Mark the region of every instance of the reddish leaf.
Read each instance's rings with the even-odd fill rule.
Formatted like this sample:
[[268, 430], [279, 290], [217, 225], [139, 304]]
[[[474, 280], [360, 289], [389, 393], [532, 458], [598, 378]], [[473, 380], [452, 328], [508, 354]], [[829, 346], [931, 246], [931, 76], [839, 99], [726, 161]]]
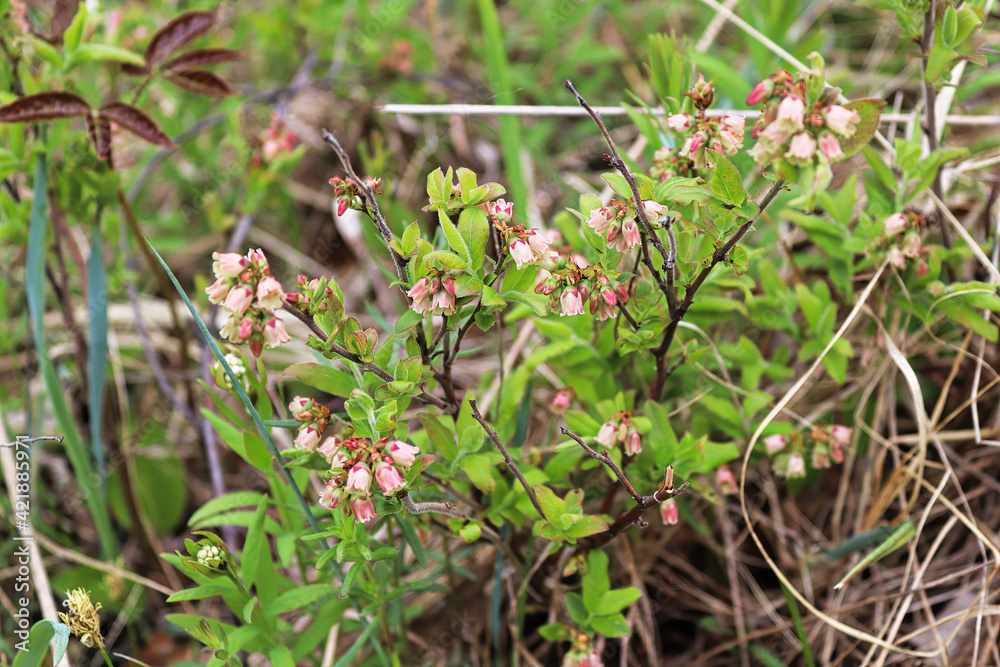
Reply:
[[175, 18], [157, 32], [152, 38], [145, 51], [147, 66], [151, 67], [165, 59], [176, 50], [208, 31], [217, 19], [215, 10], [187, 13]]
[[221, 97], [236, 94], [224, 79], [210, 72], [201, 70], [186, 70], [182, 71], [165, 73], [165, 78], [177, 86], [195, 93], [212, 97]]
[[7, 105], [0, 108], [0, 122], [15, 123], [33, 122], [89, 115], [91, 108], [87, 102], [78, 96], [71, 93], [52, 91], [23, 97]]
[[101, 160], [105, 160], [110, 153], [111, 143], [111, 130], [109, 121], [105, 117], [88, 115], [86, 118], [86, 123], [88, 132], [96, 153]]
[[150, 70], [148, 65], [140, 66], [129, 63], [123, 63], [121, 66], [121, 71], [126, 74], [136, 76], [144, 76], [148, 74]]
[[105, 118], [116, 123], [120, 126], [150, 143], [166, 147], [174, 147], [173, 142], [162, 131], [151, 118], [137, 108], [121, 102], [112, 102], [103, 106], [100, 110], [100, 115]]
[[47, 40], [53, 43], [61, 43], [63, 34], [72, 22], [79, 8], [79, 4], [77, 0], [56, 0], [53, 7], [50, 25], [50, 34]]
[[162, 69], [167, 70], [188, 70], [198, 67], [203, 67], [225, 62], [237, 61], [244, 55], [239, 51], [222, 48], [205, 49], [193, 50], [175, 58], [163, 64]]

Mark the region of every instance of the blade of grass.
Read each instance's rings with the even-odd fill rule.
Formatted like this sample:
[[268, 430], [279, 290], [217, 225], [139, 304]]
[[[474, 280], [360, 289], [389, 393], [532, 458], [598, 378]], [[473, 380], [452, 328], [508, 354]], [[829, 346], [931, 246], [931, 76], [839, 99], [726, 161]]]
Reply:
[[[515, 100], [510, 81], [510, 77], [501, 28], [494, 0], [479, 0], [478, 4], [481, 23], [485, 40], [485, 57], [487, 70], [495, 75], [493, 86], [496, 104], [513, 104]], [[523, 220], [527, 220], [528, 202], [528, 189], [524, 174], [521, 158], [523, 149], [521, 137], [520, 120], [515, 116], [505, 116], [498, 117], [501, 146], [509, 182], [511, 198], [517, 215]]]
[[[319, 526], [301, 491], [288, 470], [280, 453], [272, 439], [268, 430], [253, 403], [244, 390], [241, 383], [226, 360], [224, 354], [170, 268], [158, 253], [150, 242], [145, 240], [152, 254], [159, 263], [185, 304], [238, 395], [277, 464], [286, 482], [291, 488], [309, 524], [315, 533], [320, 533]], [[344, 575], [337, 567], [332, 570], [342, 579]], [[329, 546], [324, 538], [319, 543], [328, 550]]]
[[109, 559], [117, 550], [117, 542], [115, 538], [103, 494], [94, 492], [95, 479], [102, 485], [108, 473], [102, 468], [96, 478], [87, 451], [44, 343], [44, 285], [47, 215], [46, 207], [47, 195], [47, 177], [46, 154], [42, 152], [37, 156], [31, 213], [29, 225], [29, 239], [26, 275], [28, 303], [34, 341], [46, 391], [58, 426], [64, 435], [65, 448], [79, 486], [79, 492], [92, 516], [104, 556]]
[[[98, 470], [102, 470], [105, 464], [102, 438], [104, 399], [104, 390], [108, 352], [107, 334], [108, 330], [106, 271], [103, 252], [104, 248], [101, 227], [101, 209], [98, 208], [95, 231], [91, 241], [91, 250], [87, 265], [88, 287], [88, 359], [90, 392], [90, 427], [91, 445], [94, 463]], [[101, 477], [101, 493], [106, 499], [107, 495], [106, 477]]]
[[809, 641], [808, 634], [804, 625], [799, 607], [794, 597], [785, 585], [782, 584], [782, 589], [803, 653], [803, 657], [807, 667], [815, 667], [815, 662]]

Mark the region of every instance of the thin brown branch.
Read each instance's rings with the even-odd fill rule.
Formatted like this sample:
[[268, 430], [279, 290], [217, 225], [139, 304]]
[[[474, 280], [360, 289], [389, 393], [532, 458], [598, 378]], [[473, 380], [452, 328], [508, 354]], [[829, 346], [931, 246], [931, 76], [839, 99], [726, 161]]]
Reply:
[[504, 458], [505, 462], [508, 467], [515, 475], [527, 493], [534, 507], [541, 518], [545, 517], [538, 501], [535, 493], [522, 474], [504, 446], [496, 432], [487, 424], [478, 409], [477, 402], [473, 399], [469, 399], [469, 403], [472, 409], [473, 417], [480, 423]]
[[668, 375], [665, 360], [674, 338], [679, 324], [694, 301], [695, 295], [717, 264], [725, 259], [757, 221], [782, 189], [786, 181], [779, 179], [765, 194], [759, 203], [759, 210], [756, 216], [741, 226], [733, 236], [713, 253], [708, 262], [685, 292], [685, 298], [677, 307], [665, 330], [663, 339], [660, 345], [654, 352], [656, 363], [656, 376], [649, 395], [654, 400], [660, 400]]
[[665, 472], [665, 478], [661, 487], [650, 496], [641, 496], [634, 507], [616, 520], [606, 531], [587, 538], [581, 542], [581, 547], [589, 549], [598, 548], [606, 544], [633, 525], [644, 527], [648, 525], [642, 518], [643, 512], [667, 500], [686, 493], [690, 482], [685, 482], [679, 487], [673, 488], [673, 466], [668, 466]]
[[616, 463], [610, 458], [606, 449], [599, 453], [583, 441], [581, 437], [564, 427], [560, 427], [562, 434], [568, 436], [579, 444], [591, 457], [609, 467], [616, 476], [620, 484], [624, 487], [637, 503], [641, 503], [644, 497], [637, 492]]

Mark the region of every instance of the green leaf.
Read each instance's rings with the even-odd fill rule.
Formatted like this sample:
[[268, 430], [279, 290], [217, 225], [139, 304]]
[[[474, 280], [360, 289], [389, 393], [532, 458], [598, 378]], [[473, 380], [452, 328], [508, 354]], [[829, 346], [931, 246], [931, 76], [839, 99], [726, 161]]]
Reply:
[[505, 291], [501, 297], [507, 301], [515, 301], [527, 305], [538, 317], [543, 317], [547, 315], [546, 304], [546, 300], [535, 294], [530, 294], [525, 292], [511, 291]]
[[131, 64], [141, 66], [145, 64], [145, 60], [141, 55], [120, 47], [106, 44], [81, 44], [67, 60], [66, 69], [71, 69], [81, 62], [97, 61], [102, 62], [114, 62]]
[[608, 555], [601, 550], [594, 550], [589, 553], [587, 571], [582, 578], [582, 592], [584, 604], [590, 613], [597, 613], [602, 596], [609, 590], [610, 584], [608, 573]]
[[937, 81], [941, 75], [951, 64], [958, 56], [958, 51], [940, 43], [934, 43], [931, 47], [928, 56], [925, 77], [928, 83], [933, 83]]
[[471, 169], [461, 167], [456, 170], [456, 175], [460, 185], [462, 202], [468, 204], [470, 193], [478, 187], [477, 176]]
[[249, 491], [230, 493], [210, 499], [195, 511], [188, 520], [188, 525], [193, 526], [208, 517], [240, 507], [257, 506], [263, 497], [260, 493]]
[[437, 451], [441, 453], [446, 460], [452, 461], [458, 457], [458, 450], [454, 433], [442, 424], [438, 418], [428, 412], [422, 412], [419, 416], [420, 421], [431, 442], [435, 447]]
[[440, 209], [438, 211], [439, 222], [444, 232], [444, 234], [450, 246], [466, 263], [466, 268], [474, 265], [471, 250], [458, 230], [444, 211]]
[[590, 616], [580, 595], [575, 593], [568, 593], [565, 598], [566, 607], [572, 619], [579, 625], [584, 625]]
[[591, 618], [591, 625], [595, 631], [607, 637], [616, 638], [621, 638], [631, 636], [631, 630], [624, 616], [620, 614], [616, 614], [608, 616], [602, 616]]
[[552, 523], [560, 526], [560, 518], [566, 511], [566, 503], [560, 498], [549, 488], [541, 484], [535, 484], [533, 488], [546, 519]]
[[574, 524], [565, 530], [565, 536], [576, 539], [604, 532], [609, 528], [607, 523], [599, 517], [595, 516], [582, 516]]
[[620, 174], [612, 172], [601, 174], [601, 177], [614, 192], [627, 200], [632, 198], [633, 194], [630, 186], [627, 180]]
[[492, 493], [495, 486], [495, 481], [492, 475], [492, 466], [489, 455], [481, 454], [470, 454], [464, 456], [459, 459], [459, 465], [463, 471], [467, 474], [470, 480], [478, 489], [484, 493]]
[[400, 335], [420, 324], [423, 321], [424, 315], [408, 308], [397, 320], [394, 326], [394, 333]]
[[592, 610], [595, 615], [604, 616], [614, 614], [624, 609], [639, 599], [642, 595], [640, 590], [633, 587], [625, 588], [606, 591], [600, 598], [596, 609]]
[[[24, 650], [18, 650], [12, 664], [13, 667], [41, 667], [42, 663], [56, 665], [63, 659], [70, 634], [70, 627], [49, 619], [43, 619], [33, 625], [27, 639]], [[51, 661], [44, 661], [49, 653], [48, 649], [51, 642], [54, 649]]]
[[712, 191], [724, 202], [733, 206], [739, 206], [746, 200], [747, 194], [742, 182], [741, 175], [733, 163], [724, 156], [719, 155], [715, 158], [715, 166], [709, 184]]
[[234, 593], [237, 589], [231, 581], [223, 579], [219, 581], [200, 585], [193, 588], [183, 589], [173, 594], [167, 598], [166, 602], [170, 603], [184, 601], [200, 600], [215, 597], [220, 597]]
[[343, 397], [349, 397], [353, 390], [357, 388], [357, 384], [354, 378], [349, 374], [326, 365], [315, 362], [304, 362], [287, 367], [284, 374], [298, 379], [308, 385], [330, 394]]
[[958, 28], [958, 20], [956, 11], [954, 5], [949, 4], [946, 9], [941, 29], [941, 40], [945, 46], [952, 47], [958, 46], [956, 40]]
[[328, 583], [313, 584], [295, 587], [280, 594], [272, 603], [267, 610], [268, 615], [277, 616], [286, 612], [302, 608], [327, 598], [335, 592], [334, 588]]
[[78, 10], [69, 26], [63, 34], [64, 53], [72, 54], [80, 44], [82, 36], [87, 20], [87, 12], [85, 4], [82, 2], [78, 4]]
[[869, 143], [878, 128], [880, 113], [886, 104], [885, 100], [869, 98], [850, 101], [842, 106], [856, 111], [861, 115], [861, 120], [857, 125], [857, 130], [855, 134], [842, 140], [842, 149], [845, 159], [856, 153]]
[[507, 302], [491, 287], [485, 284], [483, 287], [481, 302], [484, 307], [505, 306]]
[[466, 208], [461, 212], [457, 229], [469, 249], [471, 258], [469, 263], [472, 270], [480, 275], [485, 256], [485, 250], [489, 237], [489, 224], [485, 213], [479, 208]]
[[401, 244], [402, 254], [407, 257], [411, 255], [416, 248], [416, 240], [420, 235], [420, 226], [418, 222], [414, 220], [404, 231], [401, 238]]

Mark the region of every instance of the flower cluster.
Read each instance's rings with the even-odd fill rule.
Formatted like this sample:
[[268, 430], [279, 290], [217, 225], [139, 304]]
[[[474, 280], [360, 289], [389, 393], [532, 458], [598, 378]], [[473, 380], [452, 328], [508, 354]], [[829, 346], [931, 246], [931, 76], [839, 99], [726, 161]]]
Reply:
[[604, 447], [611, 447], [616, 440], [624, 443], [626, 455], [636, 455], [642, 451], [641, 437], [631, 420], [632, 415], [631, 411], [623, 411], [611, 415], [610, 419], [602, 425], [595, 440]]
[[599, 264], [591, 266], [575, 258], [572, 264], [567, 262], [565, 267], [557, 271], [541, 270], [534, 291], [549, 297], [548, 307], [551, 311], [559, 308], [561, 316], [583, 315], [589, 299], [589, 311], [603, 321], [614, 316], [616, 305], [629, 303], [629, 295], [625, 283], [617, 281], [620, 274], [614, 271], [606, 270]]
[[377, 516], [371, 498], [371, 485], [373, 477], [385, 495], [392, 494], [404, 488], [406, 474], [415, 461], [419, 451], [417, 447], [397, 439], [383, 438], [372, 442], [365, 438], [350, 437], [344, 440], [334, 436], [326, 439], [319, 449], [330, 460], [332, 476], [326, 485], [319, 500], [320, 505], [329, 509], [342, 508], [346, 516], [354, 516], [357, 522], [365, 523]]
[[230, 313], [230, 317], [220, 331], [220, 335], [234, 344], [247, 343], [255, 356], [259, 356], [264, 348], [274, 348], [290, 340], [283, 323], [273, 312], [284, 304], [285, 294], [279, 281], [271, 275], [268, 262], [262, 250], [252, 250], [245, 256], [235, 253], [213, 253], [213, 270], [218, 280], [204, 290], [210, 301], [221, 306]]
[[687, 173], [692, 169], [703, 170], [710, 166], [712, 154], [732, 156], [743, 146], [745, 120], [743, 116], [729, 114], [707, 118], [702, 111], [695, 115], [684, 113], [668, 116], [667, 125], [678, 136], [684, 138], [684, 143], [677, 154], [678, 162], [681, 157], [687, 160], [684, 166]]
[[513, 204], [501, 199], [497, 199], [486, 203], [485, 207], [488, 218], [493, 224], [507, 244], [509, 254], [518, 268], [528, 264], [538, 264], [546, 268], [551, 267], [558, 258], [558, 254], [550, 249], [550, 242], [543, 233], [533, 229], [528, 229], [521, 225], [512, 225]]
[[[334, 189], [334, 195], [337, 199], [337, 215], [341, 217], [348, 208], [363, 209], [365, 205], [359, 194], [359, 188], [353, 181], [342, 179], [338, 177], [329, 178], [329, 183]], [[382, 179], [378, 178], [366, 177], [366, 186], [376, 195], [382, 194]]]
[[857, 124], [861, 122], [861, 114], [834, 103], [839, 91], [831, 88], [825, 89], [814, 103], [808, 103], [807, 87], [814, 74], [804, 74], [796, 78], [789, 72], [779, 69], [777, 73], [757, 84], [747, 99], [747, 105], [763, 104], [762, 114], [754, 127], [753, 135], [758, 141], [748, 153], [761, 166], [776, 160], [785, 160], [792, 165], [800, 167], [812, 165], [816, 161], [825, 166], [843, 158], [842, 141], [853, 136], [857, 131]]
[[433, 270], [430, 274], [417, 280], [407, 293], [412, 300], [412, 309], [420, 314], [429, 313], [433, 315], [450, 315], [456, 312], [456, 299], [455, 278], [447, 271], [437, 272]]
[[294, 443], [297, 448], [308, 451], [315, 451], [320, 441], [322, 434], [330, 420], [330, 413], [329, 409], [316, 403], [311, 397], [301, 397], [297, 396], [289, 403], [288, 408], [292, 418], [299, 423], [296, 437]]
[[[607, 206], [594, 209], [586, 225], [591, 228], [600, 236], [605, 236], [609, 245], [620, 252], [636, 247], [641, 241], [640, 231], [636, 218], [637, 214], [635, 206], [614, 198]], [[647, 200], [642, 202], [647, 218], [656, 219], [667, 207], [651, 200]]]
[[567, 652], [563, 659], [562, 667], [603, 667], [604, 664], [600, 652], [593, 647], [592, 640], [586, 633], [579, 633], [573, 640], [573, 646], [571, 650]]
[[283, 153], [288, 153], [295, 149], [299, 142], [299, 136], [287, 128], [277, 112], [272, 112], [270, 125], [261, 144], [260, 153], [254, 157], [254, 166], [259, 166], [264, 162], [271, 162], [274, 158]]
[[889, 216], [883, 221], [884, 234], [873, 242], [871, 249], [876, 250], [887, 249], [887, 258], [890, 264], [900, 269], [905, 269], [907, 259], [919, 259], [914, 272], [918, 278], [925, 276], [929, 271], [928, 263], [922, 257], [930, 250], [923, 246], [919, 230], [925, 219], [915, 212], [909, 211], [904, 213], [897, 213]]
[[96, 647], [103, 651], [105, 647], [98, 612], [103, 606], [99, 603], [95, 605], [90, 599], [88, 592], [81, 588], [67, 592], [67, 599], [62, 603], [68, 609], [68, 613], [58, 612], [59, 620], [69, 628], [73, 635], [79, 637], [84, 646], [91, 647]]
[[[247, 369], [243, 358], [234, 354], [225, 354], [225, 360], [244, 389], [247, 389]], [[212, 367], [212, 376], [217, 386], [232, 390], [233, 386], [228, 374], [224, 370], [220, 362], [216, 362]]]
[[841, 464], [844, 459], [843, 448], [850, 444], [853, 429], [839, 425], [814, 427], [810, 435], [811, 442], [807, 443], [801, 433], [788, 437], [781, 434], [770, 435], [763, 439], [767, 453], [772, 459], [775, 473], [786, 478], [801, 478], [806, 476], [806, 458], [808, 454], [812, 468], [817, 470], [830, 468], [832, 464]]

